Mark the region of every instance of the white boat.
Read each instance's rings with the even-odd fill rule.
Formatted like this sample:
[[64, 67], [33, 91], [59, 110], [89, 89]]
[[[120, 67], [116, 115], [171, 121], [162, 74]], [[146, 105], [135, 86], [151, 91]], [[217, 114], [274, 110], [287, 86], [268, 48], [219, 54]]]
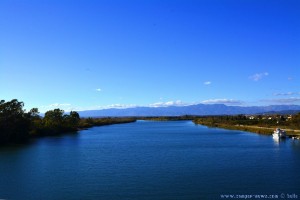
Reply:
[[281, 128], [276, 128], [274, 131], [274, 133], [272, 135], [274, 139], [276, 139], [285, 138], [286, 136], [286, 132], [285, 131], [280, 129]]

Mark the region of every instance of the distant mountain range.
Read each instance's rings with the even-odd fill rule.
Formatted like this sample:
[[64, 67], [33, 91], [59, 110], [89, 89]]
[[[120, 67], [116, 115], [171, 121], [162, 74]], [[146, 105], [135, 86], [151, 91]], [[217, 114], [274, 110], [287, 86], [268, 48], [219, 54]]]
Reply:
[[300, 105], [281, 105], [259, 106], [252, 106], [248, 107], [236, 106], [227, 106], [223, 104], [196, 104], [198, 105], [180, 106], [156, 107], [142, 107], [126, 108], [120, 109], [116, 108], [97, 110], [93, 110], [79, 111], [80, 117], [112, 117], [135, 116], [170, 116], [193, 115], [225, 115], [248, 114], [294, 114], [300, 111]]

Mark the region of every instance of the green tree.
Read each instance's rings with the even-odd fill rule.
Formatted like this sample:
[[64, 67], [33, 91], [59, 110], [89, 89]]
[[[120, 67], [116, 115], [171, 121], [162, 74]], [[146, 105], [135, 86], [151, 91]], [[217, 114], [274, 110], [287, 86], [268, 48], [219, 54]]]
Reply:
[[296, 129], [300, 129], [300, 113], [297, 114], [292, 117], [292, 121], [289, 123], [293, 126], [292, 127]]
[[79, 124], [80, 119], [79, 114], [75, 111], [71, 111], [69, 115], [64, 115], [64, 125], [65, 129], [72, 130], [76, 130]]
[[30, 119], [31, 122], [30, 133], [31, 136], [35, 136], [41, 134], [41, 133], [43, 129], [43, 121], [40, 115], [39, 114], [38, 108], [32, 108], [28, 113], [28, 115]]
[[29, 111], [28, 115], [29, 113], [30, 117], [35, 118], [40, 118], [38, 108], [33, 108]]
[[63, 119], [64, 119], [63, 115], [64, 111], [60, 109], [55, 109], [46, 112], [44, 117], [43, 119], [43, 123], [47, 131], [54, 132], [62, 131], [63, 127]]
[[79, 114], [75, 111], [71, 111], [69, 115], [64, 115], [64, 111], [60, 109], [55, 109], [46, 112], [44, 118], [43, 117], [44, 132], [46, 132], [46, 134], [56, 134], [68, 131], [72, 131], [77, 130], [80, 120]]
[[24, 103], [23, 102], [19, 102], [17, 99], [13, 99], [13, 100], [6, 102], [3, 100], [0, 101], [0, 143], [5, 143], [22, 142], [27, 141], [29, 137], [30, 121], [30, 114], [24, 112], [26, 111], [22, 108], [24, 107]]

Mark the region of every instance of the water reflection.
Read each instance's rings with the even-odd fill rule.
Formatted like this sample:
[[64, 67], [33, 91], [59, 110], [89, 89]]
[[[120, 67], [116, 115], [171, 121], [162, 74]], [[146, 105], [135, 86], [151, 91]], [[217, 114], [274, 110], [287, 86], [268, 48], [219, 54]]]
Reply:
[[291, 141], [291, 145], [294, 150], [300, 151], [300, 140], [298, 139], [292, 139]]
[[286, 141], [286, 139], [285, 138], [273, 137], [273, 140], [276, 145], [279, 145], [279, 143], [285, 143]]

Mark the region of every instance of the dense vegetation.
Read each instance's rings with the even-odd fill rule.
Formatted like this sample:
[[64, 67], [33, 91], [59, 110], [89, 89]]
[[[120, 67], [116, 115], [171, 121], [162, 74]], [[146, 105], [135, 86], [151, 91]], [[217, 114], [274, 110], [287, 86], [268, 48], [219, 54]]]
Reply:
[[125, 117], [121, 118], [117, 117], [111, 118], [113, 117], [99, 118], [92, 118], [88, 117], [90, 118], [84, 118], [80, 120], [79, 124], [79, 128], [87, 128], [95, 126], [112, 125], [112, 124], [129, 123], [137, 121], [135, 120], [137, 119], [133, 117], [127, 118]]
[[260, 133], [263, 134], [271, 134], [273, 129], [277, 127], [288, 129], [288, 133], [291, 135], [295, 135], [299, 134], [295, 132], [294, 129], [300, 129], [300, 113], [297, 114], [292, 116], [293, 115], [260, 115], [248, 116], [244, 115], [228, 116], [208, 116], [198, 117], [194, 119], [194, 123], [199, 124], [205, 125], [211, 127], [218, 127], [232, 129], [241, 130]]
[[196, 116], [188, 115], [184, 115], [182, 116], [165, 116], [149, 117], [139, 117], [139, 119], [144, 120], [162, 121], [170, 121], [185, 120], [192, 120], [196, 118]]
[[22, 143], [27, 142], [29, 138], [34, 137], [39, 137], [43, 136], [56, 135], [68, 132], [74, 132], [82, 128], [88, 128], [93, 126], [97, 126], [121, 123], [133, 122], [137, 119], [133, 118], [92, 118], [80, 119], [79, 115], [76, 111], [72, 111], [68, 114], [65, 114], [63, 110], [59, 109], [50, 110], [45, 113], [44, 117], [40, 116], [37, 108], [33, 108], [28, 112], [23, 109], [24, 103], [17, 100], [18, 99], [14, 99], [5, 103], [4, 99], [0, 101], [0, 144], [18, 143]]
[[55, 135], [66, 132], [70, 132], [75, 131], [77, 130], [79, 126], [80, 118], [78, 113], [74, 111], [71, 111], [70, 114], [64, 114], [64, 111], [60, 109], [55, 109], [46, 112], [44, 118], [37, 116], [34, 118], [32, 120], [30, 135], [35, 136]]
[[32, 109], [30, 112], [26, 113], [23, 109], [24, 103], [20, 102], [15, 99], [9, 102], [6, 102], [3, 100], [0, 101], [0, 144], [4, 143], [19, 142], [23, 142], [27, 140], [29, 136], [29, 132], [31, 127], [31, 120], [35, 115], [36, 109]]
[[40, 117], [39, 113], [37, 108], [33, 108], [28, 112], [23, 109], [24, 103], [17, 100], [18, 99], [14, 99], [5, 103], [4, 99], [0, 101], [0, 144], [11, 143], [22, 143], [28, 141], [29, 138], [33, 136], [37, 136], [52, 135], [77, 130], [79, 124], [80, 118], [78, 113], [74, 111], [70, 112], [70, 114], [64, 114], [64, 110], [57, 109], [51, 110], [46, 112], [44, 118]]

